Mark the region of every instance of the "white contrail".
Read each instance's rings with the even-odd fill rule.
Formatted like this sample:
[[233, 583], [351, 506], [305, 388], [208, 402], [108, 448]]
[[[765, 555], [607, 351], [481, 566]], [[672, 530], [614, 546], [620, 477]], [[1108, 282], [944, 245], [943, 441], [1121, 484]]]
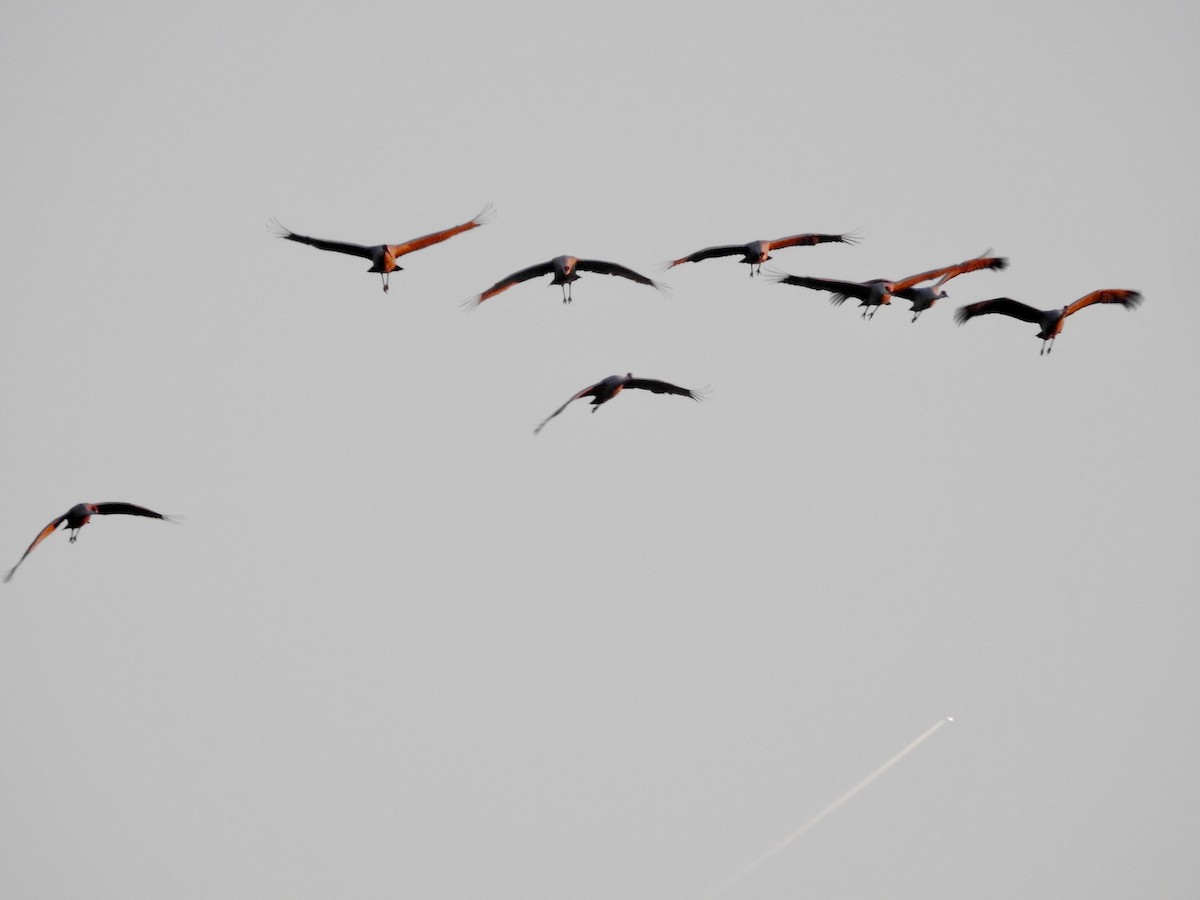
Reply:
[[952, 717], [947, 717], [940, 720], [880, 766], [839, 798], [754, 860], [709, 895], [718, 896], [810, 830], [825, 818], [839, 808], [929, 738], [943, 726], [954, 721]]

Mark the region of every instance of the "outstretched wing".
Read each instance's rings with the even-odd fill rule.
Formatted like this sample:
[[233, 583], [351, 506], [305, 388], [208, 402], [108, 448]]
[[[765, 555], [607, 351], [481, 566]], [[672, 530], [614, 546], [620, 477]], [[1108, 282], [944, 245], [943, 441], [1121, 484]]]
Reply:
[[985, 268], [996, 269], [1004, 269], [1008, 263], [1007, 258], [982, 256], [955, 264], [939, 268], [905, 278], [894, 283], [892, 293], [897, 294], [922, 282], [938, 279], [935, 289], [953, 278], [963, 274]]
[[519, 283], [553, 272], [553, 259], [518, 271], [503, 279], [481, 293], [469, 299], [465, 304], [469, 307], [473, 307]]
[[465, 223], [420, 237], [401, 244], [389, 245], [388, 250], [394, 258], [446, 240], [451, 237], [485, 224], [489, 220], [493, 210], [492, 204], [488, 204], [476, 217]]
[[698, 401], [703, 398], [700, 393], [662, 381], [642, 378], [631, 378], [625, 382], [624, 389], [642, 389], [651, 391], [655, 393], [664, 393], [685, 396]]
[[1099, 303], [1109, 304], [1113, 303], [1120, 304], [1129, 309], [1134, 308], [1142, 303], [1143, 297], [1138, 291], [1123, 289], [1102, 289], [1088, 294], [1067, 306], [1063, 313], [1064, 317], [1072, 314], [1088, 306]]
[[549, 421], [561, 413], [574, 401], [593, 394], [599, 385], [599, 383], [590, 386], [582, 390], [573, 396], [544, 420], [535, 428], [534, 433], [536, 436]]
[[42, 530], [29, 546], [18, 562], [7, 574], [4, 579], [5, 584], [11, 580], [16, 570], [33, 549], [58, 528], [66, 519], [65, 514], [58, 517], [47, 525]]
[[800, 234], [769, 241], [768, 248], [772, 250], [796, 246], [809, 246], [829, 242], [840, 242], [850, 244], [855, 244], [859, 241], [855, 234]]
[[695, 252], [687, 256], [672, 261], [667, 267], [668, 268], [688, 262], [698, 262], [706, 259], [745, 254], [747, 250], [747, 245], [726, 245], [709, 247]]
[[827, 291], [832, 293], [831, 302], [835, 305], [840, 305], [849, 297], [861, 300], [867, 299], [871, 292], [871, 284], [865, 283], [815, 278], [803, 276], [785, 275], [780, 276], [772, 274], [772, 278], [779, 283], [809, 288], [815, 290]]
[[956, 312], [955, 316], [957, 323], [962, 324], [976, 316], [988, 314], [1002, 314], [1028, 322], [1040, 325], [1045, 314], [1040, 310], [1007, 297], [1001, 297], [978, 302], [961, 307]]
[[347, 254], [373, 260], [376, 247], [348, 243], [324, 240], [298, 234], [291, 231], [282, 225], [276, 220], [271, 220], [277, 235], [283, 238], [313, 246], [319, 249]]
[[586, 271], [622, 277], [638, 283], [648, 285], [660, 290], [662, 286], [659, 283], [624, 266], [614, 263], [597, 260], [579, 259], [576, 266], [577, 270]]
[[95, 504], [95, 513], [100, 515], [119, 514], [141, 516], [165, 520], [169, 520], [169, 517], [151, 510], [127, 502], [106, 502]]
[[995, 257], [982, 255], [951, 267], [941, 276], [935, 287], [939, 287], [951, 279], [960, 275], [983, 269], [1002, 270], [1008, 267], [1008, 259], [1003, 257]]

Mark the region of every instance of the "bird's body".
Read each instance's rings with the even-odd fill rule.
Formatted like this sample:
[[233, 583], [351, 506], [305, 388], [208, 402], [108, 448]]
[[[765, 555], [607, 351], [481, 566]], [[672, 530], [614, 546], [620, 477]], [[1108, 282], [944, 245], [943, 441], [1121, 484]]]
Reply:
[[538, 425], [534, 432], [535, 436], [552, 419], [561, 413], [574, 401], [590, 396], [593, 413], [603, 404], [612, 399], [624, 389], [641, 389], [659, 393], [675, 394], [688, 397], [695, 400], [700, 400], [703, 394], [665, 382], [650, 379], [636, 378], [630, 372], [623, 375], [612, 375], [578, 392]]
[[[841, 305], [848, 298], [858, 298], [863, 318], [870, 320], [881, 305], [890, 305], [893, 296], [908, 299], [913, 303], [914, 322], [922, 311], [929, 308], [939, 299], [947, 295], [938, 289], [953, 277], [983, 268], [1005, 268], [1008, 259], [982, 256], [953, 265], [932, 270], [899, 280], [879, 279], [857, 282], [789, 275], [780, 273], [773, 276], [776, 282], [830, 292], [833, 305]], [[922, 282], [939, 279], [933, 287], [918, 287]]]
[[553, 274], [549, 284], [563, 286], [563, 303], [570, 303], [572, 299], [569, 286], [580, 277], [579, 272], [590, 272], [617, 276], [662, 290], [663, 285], [622, 265], [598, 260], [582, 259], [566, 254], [518, 271], [501, 280], [486, 290], [468, 300], [466, 305], [473, 307], [519, 283], [547, 274]]
[[[999, 270], [1007, 267], [1009, 261], [1005, 258], [982, 255], [959, 263], [912, 276], [894, 284], [891, 292], [893, 296], [909, 300], [912, 304], [911, 310], [913, 314], [912, 321], [916, 322], [922, 312], [932, 307], [937, 300], [948, 296], [942, 288], [948, 281], [960, 275], [986, 268]], [[936, 284], [925, 286], [921, 282], [936, 280]]]
[[1102, 289], [1088, 294], [1060, 309], [1041, 310], [1007, 297], [995, 298], [961, 307], [956, 313], [956, 319], [960, 325], [977, 316], [989, 314], [1002, 314], [1037, 325], [1039, 329], [1038, 336], [1043, 342], [1040, 353], [1045, 354], [1052, 351], [1054, 341], [1061, 332], [1066, 318], [1082, 309], [1094, 304], [1119, 304], [1131, 309], [1139, 305], [1143, 298], [1139, 292], [1126, 289]]
[[106, 502], [102, 503], [81, 503], [77, 504], [45, 526], [27, 549], [18, 562], [6, 575], [5, 582], [10, 580], [19, 566], [38, 544], [64, 524], [71, 533], [70, 542], [74, 543], [77, 539], [79, 529], [88, 523], [93, 515], [108, 515], [117, 514], [141, 516], [171, 521], [170, 517], [133, 504], [122, 502]]
[[670, 262], [668, 268], [689, 262], [697, 262], [712, 258], [741, 255], [743, 258], [738, 262], [750, 265], [750, 275], [761, 274], [762, 263], [771, 259], [771, 251], [794, 246], [808, 246], [828, 242], [857, 243], [856, 236], [849, 234], [798, 234], [774, 240], [758, 240], [743, 244], [713, 246], [698, 251]]
[[391, 272], [403, 270], [397, 261], [402, 256], [446, 240], [456, 235], [475, 228], [487, 222], [493, 209], [490, 204], [471, 221], [398, 244], [364, 245], [313, 238], [292, 232], [275, 221], [273, 223], [279, 236], [289, 240], [310, 245], [319, 249], [356, 256], [370, 260], [372, 264], [368, 272], [381, 274], [384, 292], [389, 290], [389, 276]]
[[786, 275], [781, 273], [773, 276], [777, 282], [831, 293], [831, 304], [840, 305], [848, 298], [859, 299], [859, 305], [863, 308], [862, 317], [870, 320], [881, 305], [890, 305], [895, 282], [884, 279], [876, 279], [860, 282], [815, 278], [804, 276]]

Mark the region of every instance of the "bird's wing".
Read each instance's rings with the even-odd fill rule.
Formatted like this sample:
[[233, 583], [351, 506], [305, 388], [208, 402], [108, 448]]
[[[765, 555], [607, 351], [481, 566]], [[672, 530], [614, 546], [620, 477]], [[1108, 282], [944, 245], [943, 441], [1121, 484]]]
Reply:
[[576, 268], [581, 271], [586, 271], [622, 277], [643, 284], [658, 288], [662, 287], [659, 283], [622, 265], [606, 261], [579, 259]]
[[923, 282], [945, 277], [948, 273], [953, 271], [957, 266], [948, 266], [939, 268], [905, 278], [899, 281], [894, 282], [892, 293], [895, 295], [902, 295], [902, 292]]
[[574, 401], [593, 394], [599, 385], [598, 383], [585, 388], [574, 395], [567, 401], [539, 424], [534, 431], [536, 436], [548, 422], [561, 413]]
[[1008, 265], [1008, 258], [981, 256], [959, 263], [939, 268], [905, 278], [894, 283], [892, 294], [896, 294], [923, 282], [938, 279], [936, 288], [959, 275], [985, 268], [1002, 269]]
[[545, 274], [553, 272], [553, 259], [518, 271], [501, 280], [481, 293], [469, 299], [467, 305], [473, 307], [517, 284]]
[[951, 267], [941, 276], [935, 287], [939, 287], [956, 276], [983, 269], [1004, 270], [1008, 265], [1008, 259], [1003, 257], [995, 257], [982, 255]]
[[442, 241], [461, 233], [475, 228], [489, 221], [493, 208], [489, 203], [476, 217], [465, 223], [440, 231], [416, 238], [401, 244], [389, 245], [388, 249], [394, 258], [423, 248]]
[[798, 234], [773, 240], [768, 243], [769, 249], [773, 250], [795, 246], [809, 246], [829, 242], [841, 242], [849, 244], [857, 243], [857, 236], [853, 234]]
[[869, 284], [864, 283], [815, 278], [805, 276], [785, 275], [779, 276], [771, 275], [779, 283], [804, 287], [816, 290], [828, 291], [832, 293], [831, 301], [836, 305], [842, 304], [847, 298], [853, 297], [862, 301], [869, 296], [871, 289]]
[[10, 581], [19, 566], [34, 548], [57, 529], [66, 519], [65, 514], [58, 517], [47, 525], [42, 530], [29, 546], [18, 562], [7, 574], [4, 579], [5, 584]]
[[688, 262], [696, 262], [707, 259], [742, 254], [746, 253], [746, 245], [727, 245], [708, 247], [673, 261], [669, 264], [668, 268]]
[[104, 502], [95, 504], [97, 514], [101, 515], [118, 514], [141, 516], [166, 520], [170, 517], [127, 502]]
[[1088, 294], [1071, 303], [1064, 311], [1064, 317], [1072, 314], [1088, 306], [1098, 303], [1117, 303], [1131, 309], [1139, 305], [1143, 299], [1142, 295], [1137, 291], [1124, 289], [1102, 289]]
[[1009, 316], [1028, 322], [1041, 325], [1045, 313], [1041, 310], [1007, 297], [1001, 297], [982, 301], [961, 307], [955, 313], [956, 321], [961, 324], [976, 316], [995, 313]]
[[347, 254], [373, 260], [376, 247], [348, 243], [324, 240], [298, 234], [291, 231], [282, 225], [276, 220], [271, 220], [278, 236], [286, 239], [310, 245], [319, 249]]
[[624, 389], [643, 389], [658, 393], [682, 395], [698, 401], [703, 398], [700, 393], [662, 381], [640, 378], [631, 378], [625, 382]]

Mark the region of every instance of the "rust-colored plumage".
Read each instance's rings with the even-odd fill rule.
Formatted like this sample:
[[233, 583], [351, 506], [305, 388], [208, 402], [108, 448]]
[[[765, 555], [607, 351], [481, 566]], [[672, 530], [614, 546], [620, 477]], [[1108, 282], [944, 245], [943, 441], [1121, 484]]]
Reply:
[[[771, 273], [771, 278], [777, 282], [831, 293], [831, 303], [840, 305], [850, 298], [859, 299], [863, 319], [871, 320], [880, 306], [890, 305], [893, 296], [913, 301], [914, 323], [919, 313], [947, 294], [937, 289], [949, 280], [962, 274], [984, 268], [1001, 269], [1007, 267], [1007, 258], [981, 256], [963, 262], [917, 274], [900, 280], [876, 279], [859, 282]], [[921, 282], [939, 279], [933, 287], [917, 287]]]
[[484, 291], [468, 299], [465, 305], [472, 308], [515, 285], [546, 274], [554, 275], [549, 284], [562, 286], [564, 304], [572, 301], [570, 285], [579, 278], [579, 272], [590, 272], [622, 277], [640, 284], [651, 286], [661, 291], [665, 289], [664, 285], [620, 264], [598, 260], [585, 259], [564, 255], [518, 271], [499, 281]]
[[[937, 300], [947, 296], [946, 292], [940, 289], [950, 280], [961, 275], [983, 269], [1003, 270], [1008, 264], [1007, 258], [989, 256], [985, 254], [953, 265], [932, 270], [909, 277], [893, 284], [891, 295], [912, 301], [912, 322], [916, 322], [922, 312], [932, 307]], [[922, 282], [936, 280], [933, 286], [919, 286]]]
[[46, 525], [29, 546], [18, 562], [7, 574], [4, 581], [9, 582], [25, 558], [45, 539], [65, 523], [71, 533], [70, 542], [74, 543], [77, 539], [78, 530], [88, 523], [93, 515], [111, 515], [116, 514], [140, 516], [172, 521], [170, 517], [130, 503], [122, 502], [104, 502], [102, 503], [79, 503]]
[[623, 375], [612, 375], [578, 392], [538, 425], [533, 433], [538, 434], [549, 421], [560, 414], [574, 401], [586, 397], [592, 397], [593, 414], [603, 404], [612, 399], [624, 389], [640, 389], [658, 393], [664, 393], [685, 396], [695, 400], [701, 400], [705, 394], [665, 382], [651, 379], [635, 378], [630, 372]]
[[1034, 324], [1039, 327], [1038, 337], [1043, 341], [1041, 355], [1052, 351], [1054, 341], [1062, 331], [1064, 322], [1067, 317], [1093, 304], [1119, 304], [1131, 310], [1141, 303], [1143, 298], [1139, 291], [1124, 289], [1101, 289], [1088, 294], [1060, 309], [1041, 310], [1007, 297], [996, 298], [960, 307], [956, 313], [956, 321], [961, 325], [973, 317], [989, 314], [1001, 314]]
[[668, 268], [689, 262], [698, 262], [706, 259], [740, 255], [744, 257], [738, 262], [750, 265], [750, 275], [761, 274], [762, 263], [771, 259], [770, 251], [797, 246], [810, 246], [828, 242], [857, 243], [857, 236], [853, 234], [798, 234], [773, 240], [758, 240], [743, 244], [713, 246], [692, 253], [669, 263]]
[[362, 257], [371, 261], [373, 265], [366, 271], [381, 274], [384, 292], [389, 291], [389, 274], [403, 269], [396, 261], [402, 256], [443, 241], [487, 223], [492, 215], [492, 207], [490, 203], [473, 220], [398, 244], [364, 245], [318, 239], [295, 233], [282, 226], [277, 220], [271, 220], [277, 234], [285, 239], [310, 245], [319, 249]]

